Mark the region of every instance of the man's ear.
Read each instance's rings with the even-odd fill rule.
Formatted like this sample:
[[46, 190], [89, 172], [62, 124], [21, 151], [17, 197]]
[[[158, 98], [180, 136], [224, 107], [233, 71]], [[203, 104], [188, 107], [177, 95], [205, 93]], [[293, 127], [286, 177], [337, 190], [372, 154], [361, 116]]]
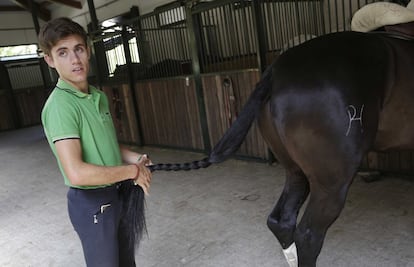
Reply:
[[54, 68], [55, 68], [54, 61], [53, 63], [53, 58], [50, 56], [46, 54], [44, 55], [44, 59], [49, 66], [49, 67]]

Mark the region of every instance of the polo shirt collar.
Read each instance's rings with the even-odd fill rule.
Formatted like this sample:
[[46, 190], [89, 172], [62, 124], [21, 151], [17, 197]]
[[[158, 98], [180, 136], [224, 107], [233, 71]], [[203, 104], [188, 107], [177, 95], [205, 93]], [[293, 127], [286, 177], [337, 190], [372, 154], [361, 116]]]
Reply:
[[89, 96], [89, 95], [94, 93], [94, 89], [93, 87], [89, 85], [89, 90], [90, 94], [88, 94], [76, 89], [71, 85], [63, 80], [59, 78], [57, 83], [56, 86], [59, 89], [63, 90], [76, 96], [80, 98], [84, 98]]

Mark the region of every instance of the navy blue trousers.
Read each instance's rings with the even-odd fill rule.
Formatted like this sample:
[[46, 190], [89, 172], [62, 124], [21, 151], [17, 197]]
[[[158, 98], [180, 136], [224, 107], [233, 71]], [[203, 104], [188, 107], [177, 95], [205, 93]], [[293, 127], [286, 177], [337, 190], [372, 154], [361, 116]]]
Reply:
[[70, 188], [67, 194], [69, 216], [73, 226], [81, 241], [86, 263], [88, 267], [135, 267], [135, 257], [134, 248], [128, 247], [127, 237], [129, 233], [125, 233], [120, 226], [122, 208], [122, 204], [117, 187], [118, 186], [112, 186], [101, 189], [83, 190], [82, 189]]

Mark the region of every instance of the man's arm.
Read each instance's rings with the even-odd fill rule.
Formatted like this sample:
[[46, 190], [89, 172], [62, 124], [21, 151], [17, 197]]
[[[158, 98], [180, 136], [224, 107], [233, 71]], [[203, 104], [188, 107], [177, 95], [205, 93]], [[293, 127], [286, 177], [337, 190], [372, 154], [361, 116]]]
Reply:
[[120, 146], [121, 155], [123, 162], [124, 162], [128, 164], [137, 164], [138, 160], [138, 159], [143, 155], [136, 152], [132, 151], [125, 147], [121, 145]]
[[127, 147], [120, 145], [121, 156], [123, 161], [124, 162], [128, 164], [136, 164], [140, 165], [140, 163], [143, 163], [145, 166], [152, 165], [152, 163], [147, 154], [142, 154], [129, 150]]
[[138, 166], [134, 164], [122, 166], [102, 166], [86, 163], [82, 160], [82, 153], [80, 141], [79, 139], [66, 139], [55, 142], [57, 154], [67, 177], [74, 186], [90, 186], [114, 183], [125, 180], [135, 178], [138, 173]]

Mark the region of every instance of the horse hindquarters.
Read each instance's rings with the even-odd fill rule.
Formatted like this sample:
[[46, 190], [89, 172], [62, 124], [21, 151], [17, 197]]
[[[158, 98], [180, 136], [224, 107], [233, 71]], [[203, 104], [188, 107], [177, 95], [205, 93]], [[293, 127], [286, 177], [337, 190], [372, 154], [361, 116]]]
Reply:
[[[358, 125], [354, 123], [348, 133], [349, 123], [349, 118], [347, 114], [347, 108], [345, 104], [338, 108], [338, 101], [332, 101], [331, 103], [323, 101], [330, 92], [322, 92], [320, 96], [314, 95], [310, 97], [306, 95], [286, 95], [273, 98], [268, 104], [259, 123], [262, 133], [268, 144], [286, 170], [286, 181], [284, 190], [277, 204], [269, 217], [268, 222], [269, 227], [278, 239], [284, 250], [295, 244], [297, 249], [298, 261], [299, 266], [316, 266], [316, 260], [319, 254], [328, 228], [336, 219], [343, 208], [348, 189], [365, 151], [362, 142], [361, 130]], [[300, 222], [296, 228], [297, 215], [310, 190], [309, 201]], [[311, 99], [311, 102], [303, 101], [299, 104], [297, 99]], [[334, 93], [332, 99], [336, 98]]]
[[[392, 75], [389, 74], [392, 69], [392, 57], [388, 47], [379, 35], [346, 32], [326, 35], [312, 40], [288, 50], [280, 56], [274, 66], [272, 77], [272, 94], [262, 114], [262, 133], [276, 156], [287, 171], [286, 184], [282, 195], [268, 220], [272, 230], [281, 242], [283, 248], [290, 247], [290, 242], [296, 243], [299, 266], [315, 266], [328, 228], [336, 220], [343, 208], [348, 189], [364, 155], [372, 145], [378, 128], [378, 117], [387, 88], [392, 84]], [[309, 189], [310, 194], [309, 200], [299, 224], [295, 225], [291, 220], [296, 217], [297, 212], [307, 194]], [[289, 218], [288, 231], [285, 231], [284, 218]]]

